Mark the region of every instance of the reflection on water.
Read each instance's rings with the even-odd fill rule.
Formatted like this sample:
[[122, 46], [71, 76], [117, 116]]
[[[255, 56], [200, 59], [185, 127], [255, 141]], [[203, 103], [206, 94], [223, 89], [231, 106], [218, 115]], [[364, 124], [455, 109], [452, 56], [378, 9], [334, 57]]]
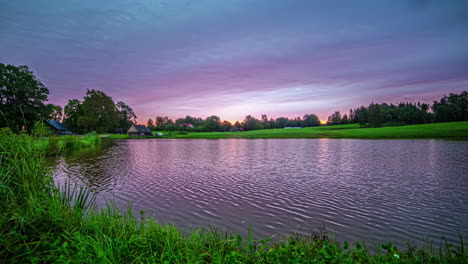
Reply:
[[368, 241], [419, 242], [427, 237], [437, 242], [442, 235], [452, 240], [457, 240], [457, 231], [463, 231], [468, 235], [468, 142], [458, 142], [434, 140], [359, 140], [335, 139], [179, 140], [149, 140], [134, 140], [104, 141], [105, 145], [100, 150], [67, 157], [57, 158], [53, 163], [55, 179], [60, 182], [67, 180], [92, 187], [104, 198], [114, 198], [118, 205], [124, 206], [130, 200], [135, 210], [143, 210], [163, 223], [169, 222], [182, 227], [198, 227], [212, 224], [245, 234], [251, 223], [257, 237], [289, 234], [293, 232], [306, 233], [322, 224], [339, 235], [339, 239], [353, 241], [364, 239]]

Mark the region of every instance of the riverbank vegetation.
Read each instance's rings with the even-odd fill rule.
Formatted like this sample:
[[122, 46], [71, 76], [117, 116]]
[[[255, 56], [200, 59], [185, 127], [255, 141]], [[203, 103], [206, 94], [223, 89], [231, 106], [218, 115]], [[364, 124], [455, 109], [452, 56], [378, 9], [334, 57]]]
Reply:
[[327, 232], [319, 232], [306, 236], [293, 235], [286, 238], [273, 240], [269, 239], [257, 240], [251, 234], [247, 238], [213, 229], [207, 230], [196, 230], [186, 233], [170, 225], [161, 225], [151, 218], [146, 218], [142, 211], [137, 219], [132, 213], [131, 209], [124, 212], [109, 204], [105, 209], [100, 210], [95, 207], [95, 197], [87, 190], [80, 187], [54, 185], [51, 175], [44, 162], [44, 150], [34, 147], [35, 138], [25, 134], [21, 135], [14, 134], [7, 130], [0, 130], [0, 263], [7, 263], [466, 263], [468, 259], [468, 252], [462, 238], [457, 245], [446, 244], [439, 248], [427, 247], [421, 250], [410, 246], [402, 249], [390, 244], [383, 244], [377, 252], [371, 253], [361, 242], [351, 246], [346, 242], [342, 244], [331, 238]]
[[[273, 129], [233, 132], [164, 132], [164, 137], [141, 137], [144, 138], [160, 138], [205, 139], [241, 138], [252, 139], [283, 138], [338, 138], [361, 139], [445, 139], [468, 140], [468, 122], [450, 122], [448, 123], [441, 123], [392, 127], [368, 128], [362, 128], [357, 124], [314, 127], [310, 127], [298, 129]], [[129, 138], [127, 134], [109, 135], [105, 138], [112, 139], [124, 139]]]

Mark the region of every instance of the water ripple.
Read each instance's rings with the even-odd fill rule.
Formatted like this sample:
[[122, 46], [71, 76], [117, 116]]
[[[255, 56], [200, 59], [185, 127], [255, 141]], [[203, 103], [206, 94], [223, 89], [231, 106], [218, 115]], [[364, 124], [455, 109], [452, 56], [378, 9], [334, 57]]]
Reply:
[[113, 197], [119, 206], [124, 206], [130, 201], [136, 210], [143, 210], [163, 223], [168, 222], [184, 227], [197, 227], [211, 224], [246, 234], [249, 224], [253, 226], [256, 236], [286, 235], [295, 232], [306, 234], [323, 223], [343, 240], [357, 241], [363, 238], [373, 241], [421, 241], [426, 237], [436, 242], [443, 236], [451, 240], [457, 240], [458, 231], [468, 232], [468, 142], [457, 142], [430, 140], [328, 140], [289, 139], [285, 140], [128, 140], [114, 141], [97, 152], [80, 156], [64, 157], [51, 161], [55, 180], [62, 182], [67, 180], [94, 188], [104, 198]]

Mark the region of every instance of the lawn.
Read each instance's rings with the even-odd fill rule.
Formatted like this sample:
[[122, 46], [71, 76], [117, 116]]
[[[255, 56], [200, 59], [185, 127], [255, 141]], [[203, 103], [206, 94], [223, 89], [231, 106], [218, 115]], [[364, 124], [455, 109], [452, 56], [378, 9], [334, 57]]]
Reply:
[[[339, 138], [362, 139], [451, 139], [468, 140], [468, 121], [464, 122], [455, 122], [417, 125], [413, 125], [394, 127], [368, 128], [362, 128], [357, 124], [329, 126], [313, 127], [298, 129], [269, 129], [238, 132], [193, 132], [185, 134], [179, 134], [179, 132], [172, 132], [169, 137], [169, 132], [163, 132], [166, 136], [161, 138], [207, 139], [242, 138], [250, 139], [273, 138]], [[113, 139], [119, 139], [130, 138], [125, 134], [123, 135], [110, 135], [106, 138]], [[144, 138], [154, 138], [152, 137], [141, 137]]]

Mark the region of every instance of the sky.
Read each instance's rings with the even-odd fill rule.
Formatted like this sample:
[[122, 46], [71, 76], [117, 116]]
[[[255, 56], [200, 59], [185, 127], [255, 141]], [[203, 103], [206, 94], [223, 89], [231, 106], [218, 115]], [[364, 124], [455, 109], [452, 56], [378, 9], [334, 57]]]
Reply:
[[295, 117], [314, 113], [324, 120], [336, 110], [346, 113], [352, 108], [371, 103], [410, 101], [432, 102], [451, 92], [458, 93], [468, 89], [468, 0], [397, 0], [393, 1], [365, 0], [353, 1], [319, 0], [210, 0], [94, 1], [82, 0], [12, 1], [0, 0], [0, 64], [28, 65], [49, 90], [49, 103], [65, 106], [70, 98], [82, 99], [87, 89], [99, 89], [111, 96], [115, 102], [123, 101], [133, 108], [140, 124], [155, 116], [183, 117], [187, 116], [204, 117], [215, 115], [230, 121], [243, 120], [246, 115], [276, 117]]

